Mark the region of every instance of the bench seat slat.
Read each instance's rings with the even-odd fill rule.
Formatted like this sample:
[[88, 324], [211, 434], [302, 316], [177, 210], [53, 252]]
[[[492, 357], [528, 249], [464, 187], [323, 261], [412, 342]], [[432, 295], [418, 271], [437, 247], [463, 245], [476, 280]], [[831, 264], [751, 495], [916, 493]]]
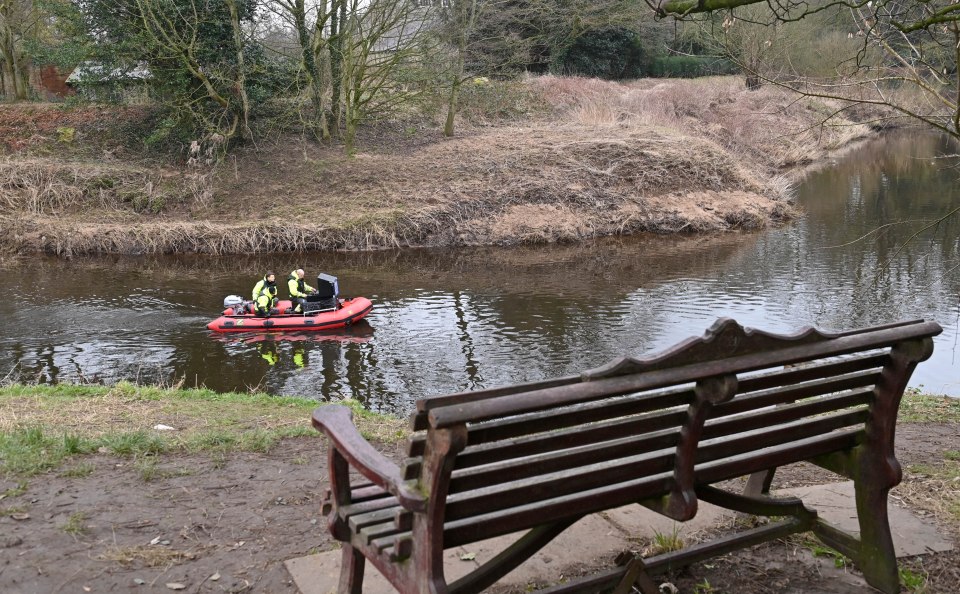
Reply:
[[[467, 448], [457, 458], [456, 467], [459, 469], [488, 464], [519, 457], [539, 454], [561, 449], [587, 445], [603, 441], [650, 432], [665, 427], [675, 427], [680, 425], [686, 417], [686, 411], [656, 413], [601, 422], [567, 431], [560, 431], [521, 437], [474, 448]], [[404, 472], [414, 474], [419, 471], [419, 460], [412, 460]]]
[[809, 382], [793, 387], [784, 387], [747, 394], [740, 394], [733, 400], [717, 405], [711, 412], [711, 417], [719, 417], [742, 413], [772, 406], [791, 403], [797, 400], [854, 389], [874, 386], [880, 378], [880, 371], [870, 371], [847, 375], [832, 379]]
[[862, 428], [832, 433], [825, 437], [822, 442], [811, 443], [808, 450], [804, 451], [801, 446], [786, 446], [779, 448], [771, 448], [757, 452], [750, 452], [697, 465], [695, 473], [697, 482], [709, 484], [759, 471], [805, 460], [827, 453], [849, 450], [860, 444], [863, 440], [864, 432]]
[[686, 417], [686, 410], [678, 410], [656, 413], [651, 413], [590, 424], [570, 430], [549, 432], [500, 441], [486, 448], [469, 448], [461, 453], [462, 460], [458, 459], [456, 468], [467, 468], [496, 461], [554, 451], [559, 448], [576, 447], [628, 436], [641, 434], [667, 427], [680, 426]]
[[872, 389], [860, 389], [847, 391], [813, 400], [784, 405], [737, 415], [730, 415], [706, 421], [701, 439], [720, 437], [760, 428], [768, 425], [772, 425], [852, 407], [869, 404], [873, 397]]
[[[627, 477], [640, 477], [667, 471], [673, 467], [675, 451], [672, 447], [617, 459], [608, 459], [588, 465], [546, 474], [536, 474], [520, 480], [500, 483], [461, 493], [451, 493], [446, 502], [445, 519], [449, 521], [514, 505], [520, 501], [533, 502], [589, 489]], [[824, 437], [819, 434], [863, 420], [864, 411], [854, 411], [848, 415], [840, 415], [769, 427], [739, 438], [729, 438], [698, 448], [698, 456], [707, 459], [737, 455], [755, 450], [760, 447], [782, 447], [786, 440], [819, 439]], [[527, 469], [536, 470], [536, 464], [531, 464]], [[834, 426], [838, 418], [840, 422], [839, 427]]]
[[[540, 501], [483, 515], [445, 523], [444, 548], [449, 548], [530, 528], [549, 520], [559, 519], [572, 515], [587, 514], [628, 504], [651, 496], [669, 492], [673, 483], [672, 474], [668, 473], [610, 485], [545, 501]], [[732, 459], [724, 459], [701, 471], [698, 464], [697, 482], [719, 482], [770, 467], [772, 458], [774, 466], [798, 462], [818, 455], [854, 447], [859, 442], [861, 431], [852, 430], [787, 444], [761, 452], [745, 454]]]
[[451, 481], [449, 492], [456, 493], [478, 489], [490, 486], [588, 465], [602, 460], [619, 459], [638, 454], [675, 447], [679, 440], [679, 426], [634, 437], [616, 439], [591, 445], [555, 451], [540, 455], [517, 458], [478, 467], [454, 471]]
[[[613, 398], [503, 419], [470, 424], [470, 440], [471, 448], [486, 443], [552, 430], [567, 428], [592, 422], [656, 411], [672, 407], [689, 405], [694, 399], [693, 391], [688, 388], [682, 388], [653, 393], [637, 394], [622, 398]], [[420, 456], [423, 452], [425, 434], [420, 434], [412, 437], [408, 451], [410, 456]]]
[[449, 520], [473, 515], [515, 505], [519, 502], [544, 500], [552, 497], [589, 489], [616, 481], [621, 477], [646, 476], [673, 470], [675, 449], [669, 448], [652, 452], [618, 459], [610, 460], [553, 473], [519, 480], [512, 483], [499, 484], [449, 496], [446, 503], [445, 518]]

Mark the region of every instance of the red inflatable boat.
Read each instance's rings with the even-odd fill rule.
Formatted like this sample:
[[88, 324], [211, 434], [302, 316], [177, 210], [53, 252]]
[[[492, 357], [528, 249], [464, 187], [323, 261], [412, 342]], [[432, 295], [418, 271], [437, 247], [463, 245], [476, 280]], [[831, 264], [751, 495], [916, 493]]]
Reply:
[[[338, 299], [336, 309], [304, 314], [280, 314], [267, 317], [259, 317], [249, 312], [249, 307], [238, 306], [226, 308], [221, 316], [208, 324], [207, 329], [216, 332], [309, 331], [333, 329], [348, 326], [365, 317], [372, 310], [372, 303], [366, 297], [357, 297], [350, 299]], [[292, 303], [288, 300], [278, 301], [276, 311], [286, 312]]]

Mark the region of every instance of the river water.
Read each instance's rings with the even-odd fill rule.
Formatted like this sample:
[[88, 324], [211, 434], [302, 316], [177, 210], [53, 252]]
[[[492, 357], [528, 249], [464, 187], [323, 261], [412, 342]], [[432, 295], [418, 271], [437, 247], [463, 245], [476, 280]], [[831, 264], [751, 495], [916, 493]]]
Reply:
[[[7, 297], [0, 302], [0, 380], [113, 382], [121, 379], [205, 386], [219, 391], [255, 389], [327, 400], [352, 397], [381, 412], [406, 413], [417, 397], [576, 373], [624, 354], [649, 354], [705, 330], [718, 316], [732, 317], [748, 326], [786, 333], [811, 324], [826, 330], [843, 330], [911, 318], [931, 318], [945, 327], [931, 360], [920, 365], [911, 384], [930, 391], [960, 395], [960, 213], [910, 239], [933, 220], [960, 206], [960, 171], [953, 160], [937, 158], [951, 151], [946, 140], [933, 136], [891, 135], [869, 143], [807, 175], [798, 188], [798, 203], [806, 215], [787, 226], [758, 232], [702, 236], [644, 236], [540, 247], [386, 251], [373, 253], [210, 257], [115, 257], [72, 260], [35, 259], [6, 270]], [[213, 335], [204, 325], [218, 314], [225, 294], [247, 295], [259, 275], [269, 267], [282, 279], [298, 264], [313, 278], [321, 271], [339, 276], [342, 295], [365, 295], [375, 306], [367, 320], [341, 332], [293, 335]]]

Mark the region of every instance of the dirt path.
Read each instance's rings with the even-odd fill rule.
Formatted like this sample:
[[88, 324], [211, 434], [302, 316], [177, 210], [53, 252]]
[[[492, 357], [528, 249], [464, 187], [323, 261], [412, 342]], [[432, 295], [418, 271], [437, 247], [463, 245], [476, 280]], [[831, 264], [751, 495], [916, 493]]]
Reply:
[[[312, 438], [287, 439], [267, 454], [234, 454], [225, 458], [207, 455], [164, 455], [155, 466], [105, 455], [77, 459], [57, 472], [32, 478], [22, 493], [16, 480], [0, 480], [0, 536], [0, 590], [10, 594], [66, 592], [172, 591], [182, 585], [185, 592], [298, 592], [282, 563], [286, 559], [335, 548], [319, 514], [319, 503], [326, 480], [326, 455], [324, 441]], [[815, 560], [795, 542], [776, 542], [700, 564], [673, 579], [682, 592], [727, 592], [741, 594], [798, 592], [849, 593], [866, 591], [841, 578], [852, 569], [833, 569], [833, 559]], [[898, 432], [899, 457], [904, 466], [938, 463], [947, 450], [960, 450], [960, 436], [955, 425], [903, 425]], [[960, 579], [960, 556], [956, 552], [903, 562], [901, 566], [929, 573], [928, 593], [952, 593]], [[779, 473], [774, 488], [835, 480], [830, 474], [804, 466]], [[590, 567], [568, 568], [566, 574], [591, 571]]]

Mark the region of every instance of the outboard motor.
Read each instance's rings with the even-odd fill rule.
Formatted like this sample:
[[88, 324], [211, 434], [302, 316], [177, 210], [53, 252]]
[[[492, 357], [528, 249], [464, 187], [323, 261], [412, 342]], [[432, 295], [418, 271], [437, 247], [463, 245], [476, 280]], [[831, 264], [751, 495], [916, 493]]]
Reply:
[[243, 313], [244, 306], [244, 301], [241, 296], [233, 295], [229, 295], [225, 297], [223, 303], [224, 309], [232, 308], [235, 315]]

